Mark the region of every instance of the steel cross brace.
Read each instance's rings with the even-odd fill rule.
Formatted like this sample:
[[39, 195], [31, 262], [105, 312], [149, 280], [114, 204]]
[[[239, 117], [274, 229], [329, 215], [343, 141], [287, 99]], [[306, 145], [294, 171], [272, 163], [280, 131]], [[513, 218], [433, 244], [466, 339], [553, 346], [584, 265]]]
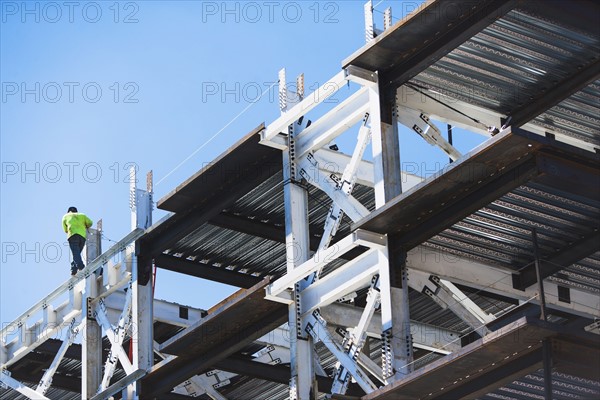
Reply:
[[397, 118], [399, 122], [411, 129], [422, 137], [426, 141], [430, 144], [438, 147], [441, 149], [454, 161], [461, 157], [461, 153], [444, 138], [439, 130], [430, 120], [428, 115], [412, 109], [401, 106], [397, 106]]
[[368, 209], [352, 196], [345, 193], [338, 189], [338, 185], [331, 180], [331, 176], [327, 176], [319, 167], [317, 159], [309, 152], [306, 156], [301, 158], [298, 162], [299, 174], [309, 183], [326, 193], [348, 216], [352, 221], [357, 221], [369, 214]]
[[[98, 322], [104, 329], [107, 337], [111, 343], [111, 349], [105, 364], [105, 372], [101, 383], [97, 393], [103, 392], [108, 386], [116, 368], [117, 359], [121, 364], [127, 375], [134, 372], [134, 368], [123, 348], [122, 343], [131, 319], [131, 294], [128, 294], [126, 297], [123, 311], [119, 319], [116, 329], [114, 329], [107, 316], [104, 300], [100, 300], [97, 304], [94, 311], [94, 316]], [[129, 293], [133, 292], [129, 287]]]
[[372, 392], [378, 388], [362, 370], [358, 366], [356, 362], [357, 354], [354, 357], [347, 353], [344, 349], [334, 338], [329, 332], [325, 321], [316, 309], [311, 315], [306, 317], [306, 324], [305, 331], [312, 336], [315, 342], [322, 342], [328, 349], [338, 360], [343, 366], [354, 378], [358, 384], [367, 394]]
[[[362, 367], [365, 372], [367, 372], [377, 379], [381, 384], [385, 385], [386, 383], [383, 377], [383, 371], [382, 367], [372, 360], [368, 356], [361, 352], [357, 356], [356, 361], [360, 367]], [[328, 327], [329, 332], [332, 337], [340, 336], [342, 341], [347, 338], [348, 332], [342, 328], [335, 328], [328, 324], [327, 329]], [[366, 344], [366, 338], [365, 341]]]
[[82, 324], [76, 325], [76, 320], [77, 319], [73, 318], [69, 327], [68, 330], [67, 336], [60, 347], [51, 365], [46, 371], [40, 381], [35, 391], [43, 395], [45, 394], [50, 387], [52, 383], [52, 379], [54, 374], [58, 368], [61, 361], [70, 346], [74, 341], [82, 326]]
[[[336, 182], [337, 189], [350, 197], [356, 181], [356, 173], [359, 167], [365, 150], [370, 140], [369, 113], [367, 113], [363, 120], [363, 125], [360, 127], [357, 140], [357, 144], [355, 148], [350, 161], [347, 165], [342, 175], [341, 181]], [[323, 235], [319, 245], [319, 250], [328, 248], [331, 240], [336, 233], [343, 216], [343, 212], [339, 204], [334, 202], [331, 206], [327, 216], [326, 216]], [[318, 276], [320, 271], [317, 271], [317, 278]]]
[[182, 385], [185, 389], [187, 393], [193, 397], [200, 395], [204, 392], [213, 400], [227, 400], [227, 398], [217, 391], [210, 382], [207, 378], [201, 375], [196, 375], [185, 381]]
[[0, 373], [0, 386], [4, 386], [18, 392], [22, 394], [28, 398], [34, 400], [51, 400], [47, 398], [47, 397], [40, 393], [23, 384], [17, 380], [11, 377], [9, 370], [3, 369]]
[[[380, 303], [379, 280], [379, 274], [373, 277], [372, 283], [367, 295], [366, 304], [360, 319], [358, 325], [350, 331], [349, 337], [345, 338], [342, 344], [346, 352], [353, 360], [357, 360], [358, 356], [361, 352], [367, 337], [367, 328], [374, 314]], [[334, 380], [331, 391], [334, 393], [344, 394], [347, 390], [350, 378], [350, 372], [338, 362], [335, 369]]]
[[[470, 257], [452, 255], [452, 257], [440, 257], [439, 250], [424, 246], [419, 246], [408, 252], [407, 264], [409, 272], [416, 270], [447, 279], [460, 284], [502, 295], [527, 302], [531, 301], [537, 303], [535, 299], [538, 295], [538, 288], [533, 286], [522, 291], [513, 287], [512, 276], [510, 272], [476, 260]], [[546, 302], [554, 309], [570, 313], [587, 318], [600, 318], [600, 299], [597, 294], [573, 288], [570, 291], [571, 303], [563, 302], [557, 295], [559, 285], [547, 279], [544, 283], [546, 294]]]
[[408, 283], [410, 287], [429, 296], [439, 305], [443, 308], [451, 310], [473, 329], [477, 331], [482, 337], [491, 331], [484, 325], [496, 318], [494, 316], [485, 312], [459, 289], [455, 285], [448, 281], [427, 273], [410, 269]]

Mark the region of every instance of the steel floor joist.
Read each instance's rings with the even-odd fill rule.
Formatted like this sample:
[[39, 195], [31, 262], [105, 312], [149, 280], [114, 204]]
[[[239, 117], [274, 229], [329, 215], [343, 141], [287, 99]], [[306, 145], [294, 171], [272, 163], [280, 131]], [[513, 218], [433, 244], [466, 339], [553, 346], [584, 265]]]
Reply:
[[267, 278], [248, 289], [242, 289], [209, 310], [207, 316], [160, 345], [160, 352], [178, 356], [171, 361], [156, 367], [142, 380], [144, 398], [162, 398], [163, 393], [168, 393], [177, 385], [195, 375], [205, 372], [218, 362], [224, 360], [244, 347], [284, 323], [287, 319], [288, 309], [286, 305], [269, 301], [264, 298], [264, 289], [271, 281]]
[[[515, 287], [526, 288], [536, 282], [533, 266], [525, 267], [533, 258], [530, 229], [537, 226], [544, 236], [540, 241], [542, 245], [542, 277], [546, 278], [576, 263], [583, 262], [600, 250], [597, 224], [600, 217], [600, 156], [545, 138], [513, 128], [499, 134], [424, 182], [399, 196], [354, 225], [352, 229], [364, 229], [389, 235], [395, 248], [407, 251], [424, 242], [438, 249], [448, 249], [479, 257], [496, 256], [495, 262], [515, 271]], [[528, 192], [549, 197], [548, 201], [528, 196]], [[496, 236], [496, 241], [483, 238]], [[551, 204], [552, 200], [556, 200], [556, 207]]]
[[[572, 336], [567, 330], [558, 325], [542, 321], [536, 318], [523, 317], [453, 353], [420, 369], [404, 379], [363, 397], [363, 400], [408, 399], [435, 399], [476, 398], [480, 395], [490, 392], [501, 386], [538, 370], [542, 365], [541, 340], [551, 339], [553, 344], [553, 366], [559, 372], [573, 371], [570, 366], [576, 359], [588, 368], [590, 374], [597, 379], [600, 373], [599, 349], [600, 339], [597, 335], [582, 335], [577, 333]], [[578, 342], [592, 354], [578, 353], [574, 354], [569, 351], [576, 345], [573, 341]]]
[[[401, 252], [413, 248], [475, 261], [486, 268], [468, 273], [485, 274], [487, 267], [512, 274], [512, 289], [523, 291], [535, 283], [531, 229], [537, 230], [541, 255], [541, 276], [558, 287], [559, 302], [570, 303], [572, 291], [600, 296], [600, 254], [598, 230], [600, 218], [599, 172], [600, 124], [600, 6], [592, 0], [521, 1], [513, 0], [427, 0], [412, 14], [388, 28], [341, 64], [377, 71], [384, 98], [391, 102], [401, 85], [423, 102], [421, 112], [444, 107], [444, 115], [455, 113], [433, 93], [458, 101], [500, 117], [488, 125], [510, 124], [512, 128], [495, 136], [439, 173], [375, 211], [374, 189], [358, 184], [351, 194], [372, 213], [352, 226], [345, 218], [336, 238], [360, 228], [388, 234], [393, 246]], [[288, 365], [259, 365], [248, 356], [263, 346], [252, 342], [287, 320], [288, 306], [264, 300], [264, 286], [286, 272], [282, 159], [280, 150], [259, 144], [263, 123], [159, 201], [157, 207], [174, 213], [148, 229], [137, 245], [140, 266], [149, 266], [152, 259], [161, 268], [244, 288], [211, 309], [208, 316], [185, 330], [155, 322], [154, 337], [162, 350], [178, 357], [158, 364], [141, 381], [145, 398], [176, 399], [189, 398], [170, 390], [193, 375], [215, 369], [239, 373], [233, 384], [218, 390], [230, 399], [288, 399]], [[555, 398], [600, 397], [600, 371], [597, 336], [584, 335], [582, 327], [595, 321], [550, 309], [550, 323], [538, 322], [539, 306], [517, 306], [509, 294], [476, 289], [474, 280], [464, 280], [461, 290], [485, 312], [505, 317], [494, 321], [494, 332], [480, 340], [463, 321], [422, 293], [410, 290], [410, 320], [456, 332], [462, 347], [446, 357], [416, 349], [416, 372], [363, 398], [375, 398], [539, 398], [544, 395], [540, 340], [552, 341], [555, 366], [552, 376]], [[57, 373], [49, 398], [76, 398], [72, 393], [81, 382], [77, 345], [72, 346]], [[15, 377], [33, 385], [61, 344], [49, 341], [11, 367]], [[331, 201], [319, 190], [309, 187], [310, 248], [316, 250]], [[332, 373], [336, 360], [323, 346], [316, 349], [326, 372]], [[370, 358], [379, 363], [382, 343], [372, 340]], [[349, 254], [326, 267], [324, 274], [335, 269], [357, 254]], [[356, 307], [364, 304], [366, 291], [361, 289], [351, 301]], [[331, 379], [318, 377], [320, 390], [329, 390]], [[0, 389], [1, 398], [20, 399], [19, 395]], [[515, 307], [520, 318], [505, 312]], [[118, 370], [113, 380], [118, 380], [124, 372]]]
[[[352, 229], [363, 229], [385, 234], [398, 235], [399, 244], [409, 249], [425, 241], [437, 233], [505, 194], [529, 181], [562, 190], [567, 189], [579, 196], [595, 202], [600, 201], [600, 156], [596, 155], [517, 129], [507, 129], [476, 148], [456, 162], [449, 165], [420, 184], [399, 196], [354, 225]], [[427, 227], [434, 225], [429, 231], [423, 228], [425, 222]], [[420, 235], [415, 235], [415, 229], [419, 231]]]
[[[591, 149], [600, 149], [598, 103], [600, 99], [600, 5], [592, 0], [476, 1], [425, 1], [415, 12], [392, 26], [365, 46], [343, 61], [344, 68], [352, 65], [372, 71], [379, 71], [380, 81], [391, 97], [398, 87], [406, 84], [415, 89], [409, 95], [417, 97], [422, 102], [430, 102], [415, 90], [431, 90], [430, 95], [437, 96], [443, 94], [482, 108], [500, 113], [505, 121], [510, 118], [510, 125], [531, 130], [532, 123], [539, 134], [550, 131], [569, 140], [574, 139]], [[493, 125], [500, 126], [502, 122], [496, 121]]]

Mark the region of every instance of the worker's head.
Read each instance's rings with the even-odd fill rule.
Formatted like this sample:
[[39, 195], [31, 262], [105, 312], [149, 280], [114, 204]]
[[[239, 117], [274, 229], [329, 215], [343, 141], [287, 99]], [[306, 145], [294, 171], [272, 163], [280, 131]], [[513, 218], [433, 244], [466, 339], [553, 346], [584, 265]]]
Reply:
[[78, 211], [76, 207], [72, 206], [68, 208], [68, 212], [77, 213]]

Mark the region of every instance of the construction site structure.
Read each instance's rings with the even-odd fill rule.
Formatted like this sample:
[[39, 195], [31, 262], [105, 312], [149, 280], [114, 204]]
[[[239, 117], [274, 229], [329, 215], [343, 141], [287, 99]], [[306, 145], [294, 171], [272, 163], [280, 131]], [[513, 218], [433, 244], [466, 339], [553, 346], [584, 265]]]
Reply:
[[[365, 3], [366, 44], [342, 62], [342, 69], [316, 91], [305, 94], [303, 75], [289, 85], [284, 68], [279, 72], [279, 118], [260, 124], [221, 155], [156, 203], [171, 214], [154, 224], [152, 174], [143, 190], [131, 178], [131, 232], [104, 252], [101, 248], [101, 227], [91, 231], [86, 248], [87, 267], [2, 328], [0, 345], [1, 399], [280, 399], [581, 399], [600, 398], [600, 4], [591, 0], [520, 1], [514, 0], [430, 0], [393, 25], [391, 9], [385, 11], [381, 30], [375, 27], [372, 2]], [[153, 298], [153, 267], [188, 275], [188, 286], [201, 288], [206, 279], [239, 287], [239, 291], [206, 311]], [[426, 178], [401, 169], [399, 125], [403, 125], [448, 157], [450, 163]], [[451, 126], [483, 134], [483, 143], [463, 154], [452, 144]], [[333, 143], [342, 136], [355, 138], [352, 152], [345, 154]], [[353, 92], [332, 108], [325, 102], [343, 87]], [[433, 120], [448, 124], [448, 135], [443, 134]]]

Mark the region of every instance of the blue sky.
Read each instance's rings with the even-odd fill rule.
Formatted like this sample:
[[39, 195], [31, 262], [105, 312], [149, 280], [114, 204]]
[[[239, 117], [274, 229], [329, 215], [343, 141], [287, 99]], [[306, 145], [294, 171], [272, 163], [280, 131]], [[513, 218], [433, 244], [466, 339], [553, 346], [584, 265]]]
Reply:
[[[340, 71], [341, 61], [364, 44], [363, 1], [203, 2], [198, 1], [76, 2], [25, 2], [1, 1], [0, 78], [2, 85], [0, 120], [2, 176], [1, 189], [1, 215], [0, 322], [8, 323], [69, 277], [69, 251], [59, 222], [69, 206], [75, 205], [95, 222], [102, 217], [105, 236], [116, 241], [130, 231], [127, 169], [133, 162], [143, 179], [147, 171], [154, 170], [156, 201], [263, 121], [268, 124], [279, 115], [275, 86], [257, 102], [258, 88], [266, 89], [276, 80], [278, 71], [286, 66], [289, 81], [303, 71], [308, 92]], [[158, 270], [156, 297], [207, 309], [235, 289]], [[430, 174], [446, 162], [447, 157], [410, 132], [401, 132], [401, 161], [416, 163], [424, 174]], [[376, 24], [382, 26], [382, 11], [391, 4], [395, 21], [420, 2], [383, 1], [376, 7]], [[465, 133], [456, 137], [458, 149], [466, 151], [483, 137]], [[251, 103], [252, 107], [208, 144], [204, 143]], [[175, 167], [201, 146], [205, 146], [174, 172]], [[165, 213], [155, 211], [155, 222]], [[337, 100], [350, 92], [342, 89]], [[112, 244], [104, 239], [104, 250]]]

